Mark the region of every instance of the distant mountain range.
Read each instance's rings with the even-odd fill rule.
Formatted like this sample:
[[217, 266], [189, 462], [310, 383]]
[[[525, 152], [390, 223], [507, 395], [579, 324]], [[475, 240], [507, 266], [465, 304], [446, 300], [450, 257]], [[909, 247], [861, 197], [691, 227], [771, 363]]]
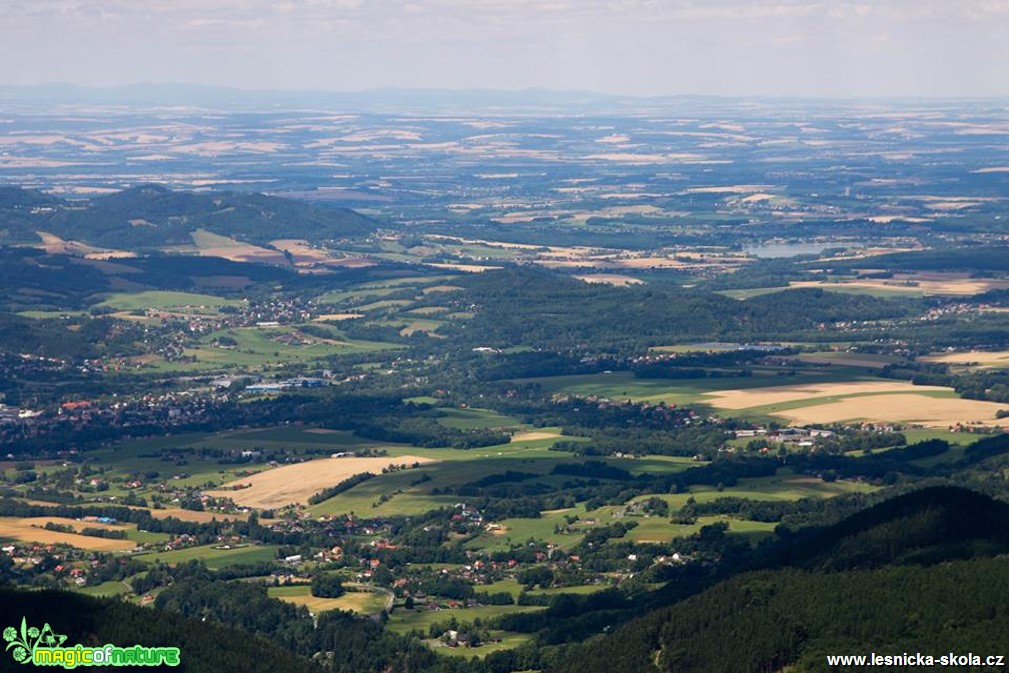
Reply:
[[242, 241], [261, 245], [280, 238], [302, 239], [315, 242], [365, 236], [376, 230], [375, 221], [349, 209], [314, 205], [256, 193], [172, 191], [161, 186], [148, 184], [84, 201], [71, 201], [33, 190], [0, 187], [0, 243], [38, 243], [40, 231], [66, 240], [114, 250], [141, 251], [193, 245], [192, 233], [201, 230]]
[[170, 83], [150, 83], [113, 87], [85, 87], [69, 84], [54, 83], [34, 86], [0, 87], [0, 103], [36, 102], [46, 104], [98, 104], [147, 106], [182, 105], [213, 107], [255, 107], [261, 110], [264, 106], [305, 107], [344, 107], [378, 110], [437, 108], [481, 109], [503, 107], [553, 108], [558, 107], [613, 107], [621, 101], [638, 100], [632, 98], [585, 91], [462, 89], [425, 89], [383, 88], [361, 91], [285, 90], [251, 90], [226, 87]]
[[102, 105], [129, 106], [137, 108], [174, 106], [266, 112], [273, 110], [324, 109], [366, 113], [475, 114], [498, 111], [612, 113], [645, 107], [672, 108], [698, 113], [740, 104], [741, 98], [691, 95], [644, 97], [611, 94], [582, 90], [553, 90], [532, 88], [519, 90], [487, 89], [437, 89], [388, 87], [357, 91], [251, 89], [175, 83], [148, 83], [111, 87], [84, 87], [71, 84], [53, 83], [33, 86], [0, 86], [0, 105], [30, 105], [40, 107], [71, 105]]
[[[583, 90], [554, 90], [533, 88], [518, 90], [490, 89], [442, 89], [389, 87], [355, 91], [309, 90], [245, 89], [223, 86], [176, 83], [142, 83], [110, 87], [88, 87], [64, 83], [49, 83], [29, 86], [0, 86], [0, 104], [65, 105], [110, 105], [143, 107], [184, 106], [265, 111], [272, 109], [321, 108], [336, 108], [358, 112], [437, 112], [474, 113], [500, 109], [552, 110], [612, 112], [645, 106], [670, 107], [698, 111], [753, 101], [822, 104], [849, 106], [858, 103], [855, 99], [838, 99], [782, 97], [739, 97], [688, 95], [644, 97], [612, 94]], [[917, 106], [948, 106], [948, 99], [907, 98], [871, 99], [883, 104], [912, 102]]]

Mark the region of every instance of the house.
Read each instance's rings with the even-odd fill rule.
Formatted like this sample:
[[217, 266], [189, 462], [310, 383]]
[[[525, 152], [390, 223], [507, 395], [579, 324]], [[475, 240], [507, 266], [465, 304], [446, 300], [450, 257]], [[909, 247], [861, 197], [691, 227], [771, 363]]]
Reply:
[[255, 393], [260, 392], [279, 392], [283, 390], [287, 387], [286, 384], [278, 383], [260, 383], [251, 385], [246, 388], [246, 391]]

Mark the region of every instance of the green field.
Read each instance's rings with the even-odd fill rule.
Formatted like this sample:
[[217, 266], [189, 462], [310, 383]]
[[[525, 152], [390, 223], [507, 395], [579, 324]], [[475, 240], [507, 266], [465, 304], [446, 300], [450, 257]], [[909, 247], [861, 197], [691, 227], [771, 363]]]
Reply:
[[131, 592], [130, 588], [120, 581], [108, 581], [98, 585], [86, 587], [75, 587], [74, 590], [87, 595], [104, 598], [120, 596]]
[[525, 643], [530, 642], [533, 638], [532, 634], [519, 633], [491, 630], [491, 637], [500, 641], [486, 643], [474, 648], [461, 647], [453, 648], [443, 646], [439, 643], [425, 641], [435, 652], [449, 656], [467, 658], [477, 657], [482, 658], [492, 653], [515, 648]]
[[316, 297], [315, 303], [327, 306], [345, 308], [360, 308], [360, 304], [366, 304], [368, 300], [378, 299], [407, 290], [416, 290], [419, 294], [423, 287], [442, 283], [454, 277], [449, 275], [435, 275], [431, 276], [415, 276], [391, 279], [360, 284], [347, 289], [331, 291]]
[[[516, 441], [500, 445], [469, 450], [447, 449], [430, 449], [402, 446], [388, 448], [389, 455], [419, 455], [440, 461], [409, 470], [379, 475], [345, 492], [309, 508], [309, 512], [314, 516], [353, 512], [360, 516], [414, 515], [445, 506], [451, 506], [461, 500], [457, 495], [432, 495], [432, 489], [460, 485], [475, 481], [488, 475], [501, 473], [511, 470], [547, 475], [555, 465], [574, 461], [570, 453], [553, 451], [548, 448], [561, 438], [554, 436], [549, 438]], [[557, 429], [539, 429], [547, 433]], [[379, 502], [383, 496], [389, 496], [385, 502]], [[429, 480], [419, 482], [425, 475]]]
[[517, 598], [522, 592], [531, 595], [547, 595], [552, 596], [562, 594], [569, 594], [586, 595], [611, 588], [612, 584], [604, 583], [583, 585], [568, 587], [557, 587], [546, 589], [538, 588], [527, 590], [515, 579], [509, 578], [479, 587], [478, 592], [492, 594], [506, 592]]
[[[215, 457], [198, 455], [199, 449], [206, 448], [240, 451], [248, 449], [284, 452], [291, 455], [303, 455], [307, 452], [324, 453], [353, 450], [385, 450], [394, 455], [408, 455], [423, 450], [406, 445], [392, 445], [359, 438], [346, 431], [311, 432], [311, 428], [291, 426], [275, 428], [224, 431], [219, 433], [194, 433], [129, 441], [90, 452], [89, 459], [92, 464], [105, 470], [103, 476], [112, 483], [107, 494], [122, 495], [127, 493], [116, 482], [151, 472], [159, 473], [153, 482], [165, 481], [179, 487], [210, 487], [238, 479], [245, 474], [268, 469], [266, 464], [219, 464]], [[185, 464], [162, 460], [157, 452], [173, 448], [185, 458]], [[149, 491], [145, 487], [135, 491], [141, 496]]]
[[[792, 501], [807, 497], [824, 498], [853, 492], [868, 493], [879, 489], [867, 483], [845, 480], [826, 482], [818, 478], [794, 474], [786, 468], [781, 468], [775, 476], [740, 479], [736, 486], [720, 489], [710, 486], [693, 486], [687, 493], [671, 494], [653, 494], [669, 503], [672, 508], [682, 508], [691, 497], [699, 504], [726, 497], [735, 497], [756, 500], [781, 501]], [[634, 502], [652, 497], [652, 495], [643, 495], [631, 500]]]
[[329, 610], [339, 609], [367, 615], [377, 614], [383, 610], [388, 599], [384, 592], [360, 591], [349, 591], [338, 598], [324, 598], [312, 596], [310, 586], [305, 584], [274, 587], [268, 587], [267, 592], [270, 597], [277, 598], [298, 605], [304, 605], [314, 614]]
[[78, 317], [88, 315], [87, 311], [71, 311], [73, 310], [61, 311], [29, 310], [17, 312], [17, 315], [24, 317], [38, 319], [53, 319], [65, 317]]
[[[492, 552], [508, 550], [514, 546], [521, 546], [530, 540], [543, 541], [554, 545], [563, 550], [570, 550], [583, 540], [586, 531], [609, 522], [587, 513], [583, 503], [575, 507], [542, 513], [540, 518], [524, 518], [506, 519], [498, 522], [502, 529], [498, 531], [488, 531], [466, 543], [466, 547], [472, 549], [480, 549]], [[565, 516], [578, 516], [582, 521], [575, 525], [578, 532], [568, 533], [555, 532], [558, 526], [565, 526]], [[596, 523], [585, 523], [594, 519]]]
[[478, 618], [485, 622], [504, 615], [543, 610], [541, 606], [494, 605], [468, 608], [430, 610], [418, 607], [412, 610], [398, 607], [392, 612], [387, 623], [387, 628], [394, 632], [404, 634], [417, 629], [427, 634], [429, 627], [433, 624], [448, 622], [454, 616], [459, 623], [471, 623]]
[[742, 534], [752, 537], [764, 537], [772, 534], [777, 524], [772, 522], [759, 522], [723, 516], [705, 516], [698, 518], [694, 524], [674, 524], [661, 517], [639, 517], [635, 519], [639, 525], [629, 532], [625, 538], [638, 542], [668, 542], [673, 539], [683, 537], [688, 537], [697, 533], [705, 526], [720, 522], [728, 523], [730, 534]]
[[724, 390], [745, 389], [790, 385], [854, 381], [865, 380], [880, 380], [844, 367], [837, 367], [826, 371], [820, 369], [798, 370], [792, 375], [781, 375], [775, 370], [756, 370], [753, 376], [697, 379], [658, 379], [636, 378], [631, 372], [619, 371], [608, 373], [529, 378], [515, 380], [524, 383], [537, 383], [549, 392], [560, 392], [585, 396], [597, 396], [610, 399], [655, 402], [681, 405], [705, 403], [705, 394]]
[[881, 367], [901, 361], [899, 357], [887, 355], [879, 355], [871, 353], [822, 351], [810, 353], [801, 353], [797, 356], [799, 360], [815, 364], [831, 364], [843, 366], [864, 367]]
[[111, 295], [102, 301], [98, 306], [124, 311], [144, 310], [148, 309], [199, 314], [216, 314], [218, 309], [223, 306], [241, 307], [246, 303], [241, 300], [231, 300], [211, 295], [166, 291], [146, 291], [142, 292], [119, 293]]
[[[253, 369], [302, 362], [309, 362], [336, 355], [367, 353], [399, 348], [397, 344], [368, 341], [357, 341], [345, 339], [337, 330], [331, 330], [332, 338], [320, 338], [300, 332], [297, 326], [253, 327], [227, 329], [214, 332], [203, 337], [198, 344], [185, 349], [184, 356], [197, 358], [195, 362], [155, 361], [148, 366], [159, 371], [176, 372], [207, 370], [229, 370], [235, 368]], [[217, 341], [222, 338], [233, 340], [235, 345], [222, 346]]]
[[[896, 287], [892, 289], [847, 285], [836, 283], [826, 283], [816, 286], [826, 291], [844, 294], [871, 296], [885, 298], [904, 298], [924, 295], [924, 291], [920, 288], [909, 286], [905, 288]], [[745, 300], [764, 295], [791, 290], [792, 287], [779, 286], [779, 287], [726, 290], [717, 293], [739, 300]]]
[[247, 545], [226, 549], [216, 548], [210, 545], [206, 545], [165, 552], [161, 552], [149, 554], [141, 554], [134, 556], [139, 560], [150, 563], [158, 561], [171, 565], [192, 560], [201, 560], [211, 569], [218, 569], [231, 565], [252, 563], [275, 560], [278, 547], [271, 545]]
[[456, 408], [442, 407], [437, 410], [442, 414], [437, 421], [444, 426], [465, 430], [491, 428], [509, 428], [532, 429], [516, 419], [490, 410], [474, 408]]
[[387, 623], [387, 628], [396, 633], [405, 634], [415, 631], [422, 633], [426, 644], [438, 653], [452, 656], [473, 657], [483, 657], [493, 652], [513, 648], [530, 640], [532, 635], [490, 629], [491, 637], [501, 642], [490, 642], [475, 648], [448, 648], [436, 639], [427, 639], [430, 627], [435, 624], [446, 624], [454, 617], [459, 624], [471, 624], [477, 619], [486, 622], [505, 615], [542, 610], [544, 607], [508, 605], [506, 606], [483, 606], [468, 608], [429, 610], [420, 606], [410, 610], [400, 607], [393, 611]]
[[[671, 523], [668, 517], [623, 514], [627, 506], [605, 506], [589, 512], [582, 503], [574, 508], [545, 512], [538, 519], [510, 519], [499, 522], [503, 530], [485, 532], [467, 543], [467, 548], [500, 551], [534, 540], [550, 543], [564, 550], [570, 550], [580, 543], [585, 533], [592, 528], [619, 522], [638, 524], [627, 534], [627, 539], [638, 541], [668, 541], [676, 537], [689, 536], [699, 531], [701, 527], [719, 521], [727, 521], [730, 533], [763, 535], [771, 532], [776, 525], [727, 517], [701, 517], [696, 524], [682, 525]], [[785, 468], [773, 477], [743, 479], [734, 487], [720, 490], [710, 486], [694, 486], [685, 494], [645, 494], [632, 499], [628, 505], [656, 496], [667, 502], [672, 510], [681, 509], [690, 498], [699, 503], [730, 497], [770, 501], [793, 501], [804, 497], [823, 498], [854, 492], [870, 493], [877, 488], [865, 483], [844, 480], [825, 482], [818, 478], [795, 475]], [[570, 532], [557, 532], [566, 526], [566, 518], [576, 516], [579, 520]]]

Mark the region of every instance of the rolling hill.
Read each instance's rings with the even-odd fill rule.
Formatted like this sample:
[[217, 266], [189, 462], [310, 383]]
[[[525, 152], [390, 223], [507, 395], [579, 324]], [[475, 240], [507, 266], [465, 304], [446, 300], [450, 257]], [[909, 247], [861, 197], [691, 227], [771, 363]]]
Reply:
[[8, 242], [37, 242], [40, 230], [67, 241], [76, 241], [100, 248], [131, 251], [145, 251], [192, 244], [192, 233], [200, 230], [254, 244], [265, 245], [277, 238], [303, 239], [314, 242], [366, 236], [376, 228], [376, 222], [349, 209], [318, 206], [257, 193], [172, 191], [160, 185], [147, 184], [83, 201], [69, 201], [29, 190], [7, 188], [0, 192], [0, 226]]

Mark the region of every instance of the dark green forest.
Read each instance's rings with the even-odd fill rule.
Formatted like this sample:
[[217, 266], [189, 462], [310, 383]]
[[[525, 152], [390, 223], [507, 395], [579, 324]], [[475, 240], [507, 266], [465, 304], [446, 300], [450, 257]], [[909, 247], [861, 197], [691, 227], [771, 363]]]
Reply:
[[373, 221], [349, 209], [320, 206], [258, 194], [231, 192], [203, 193], [174, 191], [149, 183], [83, 202], [72, 202], [30, 191], [5, 188], [0, 197], [0, 219], [4, 224], [6, 242], [29, 242], [38, 240], [34, 232], [41, 230], [63, 238], [102, 247], [124, 250], [149, 250], [170, 246], [191, 244], [190, 232], [200, 229], [254, 243], [265, 244], [277, 238], [280, 231], [284, 237], [320, 241], [364, 236], [375, 230]]
[[[320, 670], [305, 659], [295, 655], [274, 642], [212, 622], [138, 607], [116, 600], [100, 600], [65, 591], [17, 591], [0, 587], [0, 623], [4, 627], [20, 625], [23, 618], [30, 625], [40, 628], [49, 623], [56, 633], [67, 636], [65, 647], [79, 644], [95, 647], [110, 643], [123, 647], [139, 644], [148, 647], [179, 647], [181, 651], [181, 665], [177, 667], [158, 667], [164, 670], [184, 671], [188, 673], [316, 673]], [[26, 670], [6, 652], [0, 659], [0, 670]], [[89, 670], [118, 670], [110, 667], [94, 667]]]

